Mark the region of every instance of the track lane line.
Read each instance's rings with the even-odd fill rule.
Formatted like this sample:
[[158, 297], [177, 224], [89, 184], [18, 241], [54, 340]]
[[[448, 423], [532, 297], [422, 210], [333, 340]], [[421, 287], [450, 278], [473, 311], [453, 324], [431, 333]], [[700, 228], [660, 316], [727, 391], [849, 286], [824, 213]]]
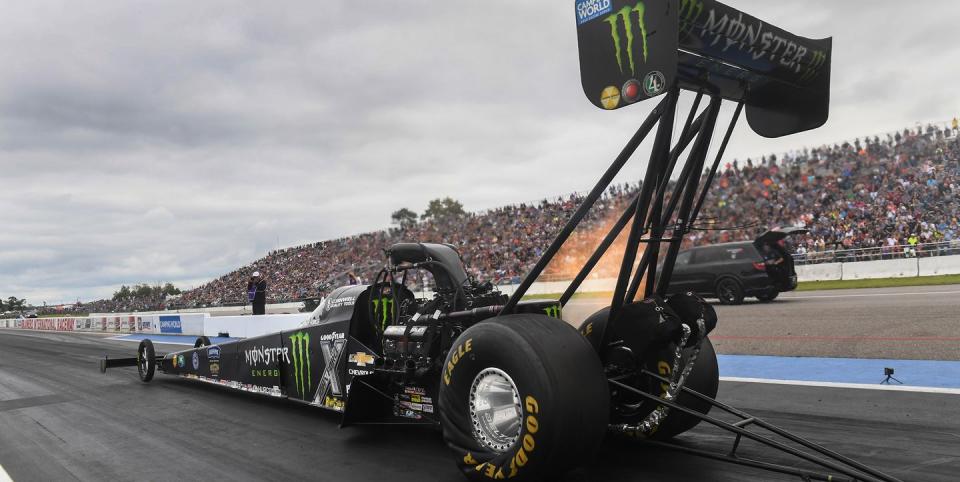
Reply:
[[783, 296], [783, 299], [807, 299], [830, 298], [843, 298], [866, 297], [906, 296], [926, 295], [949, 294], [960, 294], [960, 290], [953, 290], [951, 291], [917, 291], [903, 292], [881, 293], [842, 294], [834, 295], [801, 295], [797, 296], [791, 295], [787, 295]]
[[738, 382], [783, 385], [857, 389], [912, 392], [927, 393], [960, 395], [960, 388], [925, 387], [921, 386], [867, 384], [811, 381], [795, 380], [769, 379], [736, 377], [726, 377], [720, 376], [719, 380], [729, 382]]

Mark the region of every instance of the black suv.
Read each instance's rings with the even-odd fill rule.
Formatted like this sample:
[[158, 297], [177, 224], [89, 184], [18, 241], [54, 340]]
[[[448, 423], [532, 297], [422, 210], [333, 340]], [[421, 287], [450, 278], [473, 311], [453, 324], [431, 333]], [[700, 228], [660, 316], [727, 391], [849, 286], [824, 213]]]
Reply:
[[776, 298], [780, 292], [794, 290], [798, 284], [792, 256], [785, 248], [785, 239], [790, 235], [807, 233], [803, 228], [776, 228], [765, 232], [753, 241], [733, 242], [697, 247], [679, 252], [670, 283], [670, 292], [682, 292], [693, 291], [701, 295], [718, 298], [722, 304], [740, 304], [746, 296], [754, 296], [762, 302], [769, 302]]

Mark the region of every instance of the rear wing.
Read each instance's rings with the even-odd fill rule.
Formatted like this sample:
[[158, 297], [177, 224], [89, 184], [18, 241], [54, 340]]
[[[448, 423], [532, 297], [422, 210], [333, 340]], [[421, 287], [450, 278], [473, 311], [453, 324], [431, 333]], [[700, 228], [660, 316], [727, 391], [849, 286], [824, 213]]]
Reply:
[[671, 85], [745, 103], [747, 122], [755, 132], [766, 137], [778, 137], [818, 127], [828, 118], [832, 38], [812, 39], [795, 35], [714, 0], [575, 0], [582, 87], [593, 105], [610, 111], [665, 93]]

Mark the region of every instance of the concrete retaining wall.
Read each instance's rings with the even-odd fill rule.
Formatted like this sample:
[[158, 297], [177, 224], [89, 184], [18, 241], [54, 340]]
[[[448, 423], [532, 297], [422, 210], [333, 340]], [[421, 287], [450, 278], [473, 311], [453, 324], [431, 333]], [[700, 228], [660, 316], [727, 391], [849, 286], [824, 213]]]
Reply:
[[944, 275], [955, 274], [960, 274], [960, 255], [954, 256], [943, 256], [918, 259], [918, 270], [920, 276]]
[[841, 280], [843, 274], [842, 263], [824, 263], [822, 264], [804, 265], [796, 266], [796, 270], [799, 281], [818, 281]]
[[918, 276], [918, 260], [915, 258], [907, 259], [880, 260], [872, 261], [863, 261], [847, 263], [842, 263], [843, 279], [862, 279], [914, 277]]

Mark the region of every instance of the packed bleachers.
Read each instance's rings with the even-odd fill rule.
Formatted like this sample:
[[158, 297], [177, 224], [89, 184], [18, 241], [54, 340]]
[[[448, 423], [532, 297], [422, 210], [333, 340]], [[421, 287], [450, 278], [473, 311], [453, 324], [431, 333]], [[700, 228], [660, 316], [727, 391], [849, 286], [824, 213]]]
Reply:
[[[805, 226], [811, 231], [794, 242], [800, 258], [838, 249], [870, 248], [885, 253], [900, 251], [911, 244], [959, 242], [958, 219], [960, 194], [960, 147], [956, 122], [949, 126], [930, 125], [787, 154], [729, 162], [720, 168], [697, 224], [711, 228], [688, 233], [685, 244], [702, 244], [748, 239], [770, 226]], [[346, 273], [352, 273], [369, 282], [382, 264], [384, 248], [399, 241], [445, 242], [457, 246], [475, 278], [497, 282], [514, 282], [527, 272], [579, 204], [580, 193], [547, 200], [506, 206], [455, 218], [425, 220], [405, 229], [395, 228], [283, 249], [184, 293], [179, 299], [163, 304], [169, 308], [244, 303], [246, 282], [252, 271], [259, 271], [269, 283], [268, 302], [284, 302], [317, 295], [321, 290], [347, 282]], [[547, 272], [547, 276], [571, 276], [639, 186], [615, 185], [608, 190], [595, 210]], [[597, 267], [601, 274], [615, 269], [614, 262]]]

